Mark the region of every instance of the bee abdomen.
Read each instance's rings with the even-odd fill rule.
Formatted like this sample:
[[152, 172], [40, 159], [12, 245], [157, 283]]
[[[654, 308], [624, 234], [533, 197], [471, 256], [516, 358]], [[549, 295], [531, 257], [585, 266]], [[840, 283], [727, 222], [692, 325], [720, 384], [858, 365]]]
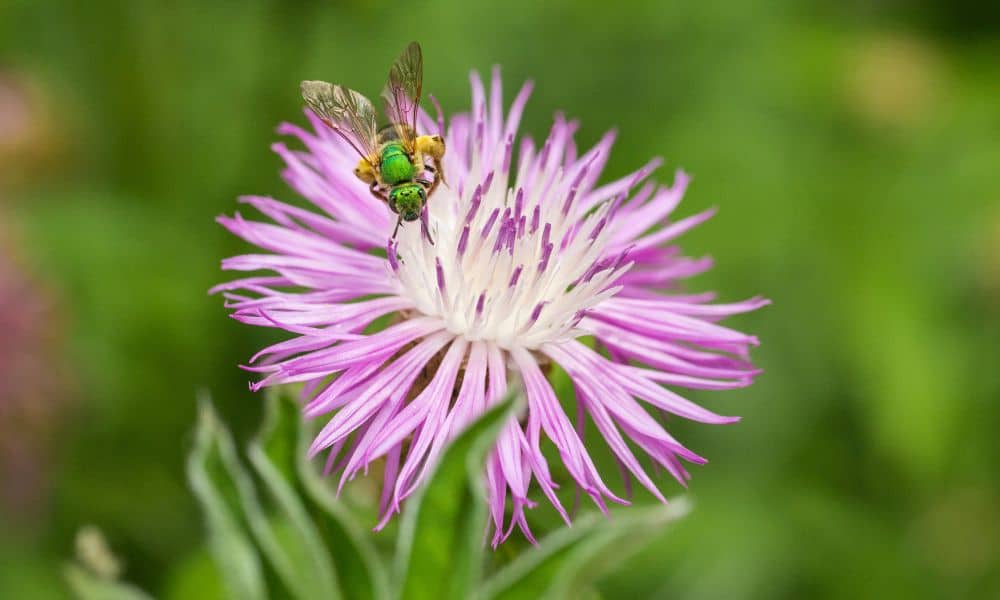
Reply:
[[380, 167], [381, 176], [385, 183], [393, 185], [405, 182], [412, 181], [416, 173], [413, 165], [409, 157], [399, 144], [390, 143], [383, 148]]

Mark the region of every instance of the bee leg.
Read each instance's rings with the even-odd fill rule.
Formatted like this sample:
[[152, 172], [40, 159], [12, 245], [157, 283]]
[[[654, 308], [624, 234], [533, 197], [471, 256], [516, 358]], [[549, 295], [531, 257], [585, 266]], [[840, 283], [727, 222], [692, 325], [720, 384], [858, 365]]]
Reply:
[[400, 215], [397, 220], [397, 221], [391, 238], [394, 242], [396, 238], [400, 227], [402, 222], [402, 216]]
[[435, 191], [439, 184], [443, 181], [443, 176], [442, 178], [440, 172], [435, 175], [433, 182], [431, 183], [427, 193], [428, 197]]
[[426, 237], [428, 241], [431, 245], [434, 245], [434, 241], [430, 234], [427, 213], [427, 207], [426, 204], [421, 212], [420, 222], [421, 220], [421, 231]]
[[447, 186], [447, 183], [443, 166], [438, 160], [435, 160], [435, 164], [437, 168], [435, 172], [435, 185], [438, 179]]
[[416, 182], [424, 187], [428, 198], [433, 194], [440, 182], [439, 178], [435, 177], [433, 181], [429, 181], [425, 179], [417, 179]]
[[373, 181], [369, 186], [369, 190], [372, 195], [378, 199], [387, 203], [388, 203], [388, 198], [383, 192], [378, 189], [378, 181]]

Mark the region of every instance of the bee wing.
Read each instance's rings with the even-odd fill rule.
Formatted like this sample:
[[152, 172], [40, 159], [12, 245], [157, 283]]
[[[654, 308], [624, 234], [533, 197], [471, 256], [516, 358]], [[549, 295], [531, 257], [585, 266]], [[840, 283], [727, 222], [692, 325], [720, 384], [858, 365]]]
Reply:
[[303, 81], [301, 85], [302, 96], [308, 106], [317, 116], [350, 144], [361, 156], [374, 165], [377, 160], [378, 152], [376, 114], [371, 102], [363, 95], [346, 87], [321, 81]]
[[411, 42], [393, 64], [390, 69], [387, 83], [381, 94], [387, 116], [396, 129], [399, 139], [403, 141], [408, 150], [412, 151], [416, 133], [416, 121], [422, 90], [423, 67], [421, 46], [416, 42]]

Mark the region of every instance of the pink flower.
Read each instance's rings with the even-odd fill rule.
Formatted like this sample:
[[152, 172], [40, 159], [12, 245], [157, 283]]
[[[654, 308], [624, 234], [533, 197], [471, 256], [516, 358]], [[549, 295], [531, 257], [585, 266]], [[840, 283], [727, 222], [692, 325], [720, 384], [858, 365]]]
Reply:
[[[606, 500], [628, 503], [605, 484], [579, 434], [587, 414], [623, 468], [660, 501], [665, 499], [627, 443], [628, 439], [683, 484], [690, 477], [682, 462], [706, 462], [667, 433], [649, 410], [719, 425], [739, 420], [708, 411], [667, 388], [725, 389], [748, 386], [757, 373], [747, 355], [756, 338], [717, 324], [723, 317], [756, 309], [768, 302], [758, 298], [731, 304], [714, 304], [714, 294], [683, 295], [672, 291], [679, 281], [711, 268], [709, 260], [684, 258], [671, 241], [712, 216], [712, 210], [676, 221], [668, 218], [681, 199], [690, 178], [680, 171], [669, 188], [645, 180], [660, 163], [658, 159], [618, 181], [597, 185], [615, 136], [609, 134], [581, 155], [572, 140], [578, 124], [558, 117], [540, 150], [528, 137], [520, 141], [517, 164], [511, 163], [518, 125], [532, 86], [525, 85], [505, 114], [498, 71], [488, 94], [478, 76], [472, 75], [472, 113], [454, 115], [448, 127], [422, 113], [417, 129], [445, 136], [447, 150], [444, 160], [450, 187], [440, 187], [429, 200], [425, 218], [433, 245], [417, 223], [403, 225], [396, 242], [387, 243], [397, 218], [352, 173], [358, 157], [350, 147], [309, 112], [311, 131], [286, 123], [278, 131], [299, 138], [305, 150], [292, 150], [280, 143], [273, 148], [286, 161], [285, 180], [322, 211], [322, 215], [263, 197], [241, 198], [274, 222], [247, 221], [239, 214], [218, 219], [230, 231], [268, 252], [225, 259], [225, 270], [271, 272], [220, 285], [234, 318], [244, 323], [287, 330], [295, 336], [261, 351], [247, 368], [264, 376], [251, 388], [304, 381], [305, 415], [330, 419], [312, 444], [311, 455], [327, 452], [327, 472], [339, 472], [341, 486], [376, 459], [386, 458], [380, 528], [421, 482], [448, 440], [514, 385], [526, 398], [526, 415], [505, 425], [485, 472], [496, 546], [517, 526], [532, 540], [524, 509], [534, 506], [528, 491], [534, 484], [569, 522], [541, 446], [551, 441], [572, 481], [604, 511]], [[573, 379], [578, 414], [571, 420], [545, 375], [551, 362], [560, 365]], [[390, 325], [371, 333], [368, 326], [386, 316]]]
[[53, 450], [60, 439], [59, 434], [70, 408], [70, 389], [67, 371], [60, 354], [63, 344], [62, 318], [54, 297], [33, 275], [19, 264], [15, 231], [4, 223], [10, 221], [11, 215], [0, 212], [0, 331], [4, 332], [0, 338], [0, 509], [13, 523], [24, 524], [44, 516], [50, 490], [51, 462]]

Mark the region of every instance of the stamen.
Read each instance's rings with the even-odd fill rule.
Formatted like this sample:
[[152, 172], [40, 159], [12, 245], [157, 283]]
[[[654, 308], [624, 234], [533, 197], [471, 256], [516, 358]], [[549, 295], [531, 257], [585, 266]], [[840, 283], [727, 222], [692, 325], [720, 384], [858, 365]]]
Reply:
[[399, 269], [399, 264], [397, 254], [397, 243], [393, 240], [390, 239], [387, 244], [386, 250], [387, 258], [393, 271], [394, 272], [398, 273]]
[[580, 185], [587, 173], [591, 165], [601, 154], [598, 150], [591, 158], [581, 169], [571, 184], [569, 192], [562, 208], [562, 213], [565, 217], [568, 215], [578, 191]]
[[488, 219], [481, 232], [481, 237], [486, 238], [491, 231], [494, 224], [498, 217], [500, 212], [500, 208], [495, 208]]
[[467, 246], [470, 231], [470, 227], [467, 223], [463, 228], [463, 230], [458, 243], [457, 250], [457, 254], [459, 258], [463, 257]]
[[436, 272], [437, 285], [440, 292], [444, 294], [446, 290], [444, 273], [440, 258], [435, 258]]
[[591, 233], [589, 237], [589, 241], [594, 241], [601, 232], [607, 223], [608, 217], [604, 215], [600, 220], [594, 228]]
[[482, 186], [477, 186], [474, 191], [472, 196], [471, 205], [467, 213], [465, 220], [465, 224], [470, 224], [477, 213], [480, 207], [483, 193]]
[[498, 234], [495, 241], [492, 251], [493, 254], [496, 254], [504, 247], [506, 238], [508, 234], [508, 224], [509, 220], [504, 220], [501, 226]]
[[501, 169], [504, 173], [508, 172], [510, 166], [510, 162], [512, 157], [513, 134], [508, 134], [505, 144], [505, 148], [503, 158]]
[[552, 243], [546, 243], [543, 248], [543, 252], [541, 260], [539, 264], [538, 275], [544, 273], [547, 268], [552, 251], [554, 247]]
[[513, 288], [517, 283], [521, 274], [523, 269], [523, 265], [518, 265], [514, 271], [508, 285], [509, 288]]
[[529, 320], [531, 324], [535, 323], [538, 319], [543, 309], [548, 303], [547, 301], [541, 301], [534, 307], [530, 316]]

